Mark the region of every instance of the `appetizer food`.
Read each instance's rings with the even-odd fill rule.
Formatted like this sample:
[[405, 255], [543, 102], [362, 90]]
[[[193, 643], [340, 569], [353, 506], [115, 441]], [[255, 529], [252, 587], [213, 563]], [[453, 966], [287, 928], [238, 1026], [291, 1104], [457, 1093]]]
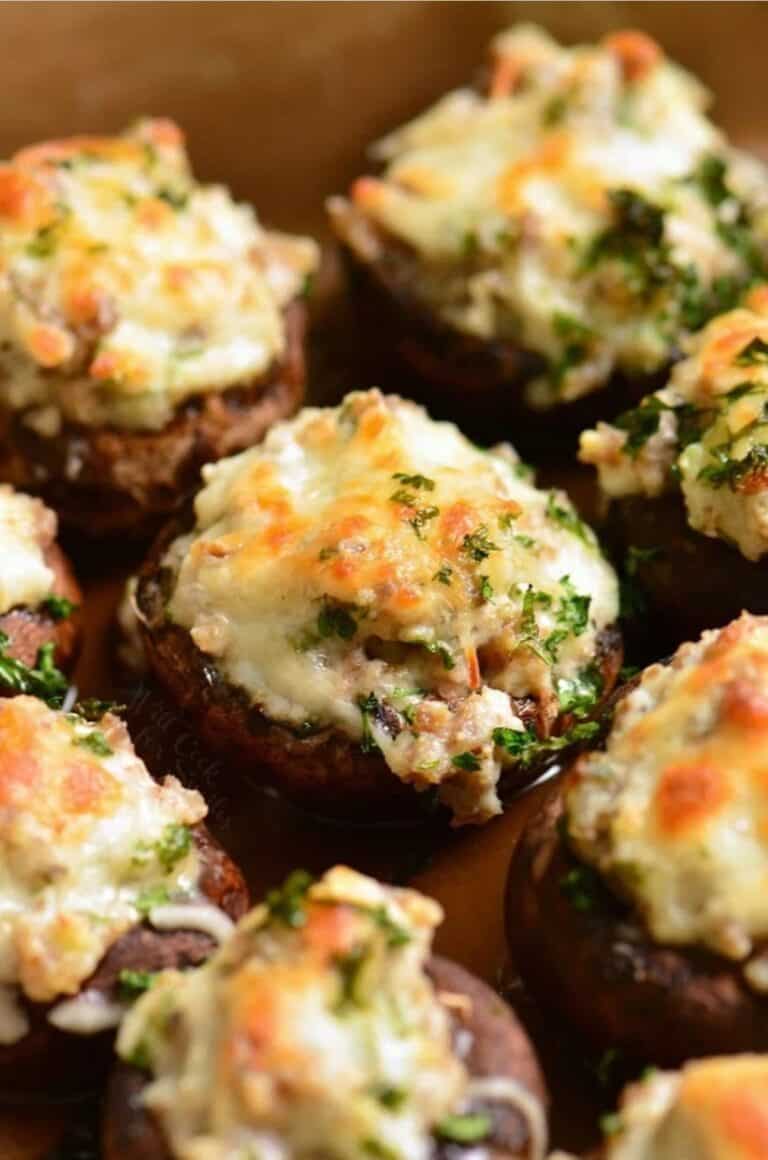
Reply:
[[[650, 1070], [641, 1080], [628, 1086], [623, 1093], [619, 1112], [602, 1117], [606, 1140], [598, 1155], [601, 1160], [759, 1160], [768, 1153], [768, 1055], [744, 1054], [692, 1061], [678, 1072]], [[559, 1160], [569, 1160], [562, 1153]]]
[[[159, 539], [139, 577], [135, 601], [152, 668], [213, 744], [238, 754], [243, 768], [262, 770], [305, 805], [335, 814], [362, 809], [378, 818], [389, 808], [414, 801], [406, 786], [434, 790], [459, 822], [482, 822], [500, 811], [501, 782], [517, 786], [530, 779], [537, 759], [567, 744], [561, 733], [611, 691], [621, 659], [616, 580], [591, 531], [579, 520], [563, 493], [537, 490], [510, 446], [480, 451], [452, 425], [435, 423], [415, 404], [373, 391], [351, 394], [338, 409], [305, 409], [295, 420], [274, 427], [262, 445], [204, 470], [204, 484], [187, 519], [174, 522]], [[592, 728], [585, 722], [575, 728], [576, 739]]]
[[303, 285], [316, 263], [316, 248], [311, 241], [263, 231], [249, 207], [236, 204], [224, 187], [199, 185], [190, 170], [179, 128], [167, 120], [144, 120], [119, 137], [75, 137], [24, 148], [0, 168], [0, 472], [6, 480], [42, 493], [68, 522], [89, 533], [142, 530], [176, 505], [180, 495], [196, 484], [200, 465], [257, 441], [273, 420], [291, 413], [303, 396]]
[[172, 777], [157, 785], [135, 753], [122, 720], [94, 705], [67, 714], [53, 710], [35, 698], [22, 695], [0, 701], [0, 1088], [4, 1096], [54, 1093], [74, 1085], [85, 1086], [108, 1057], [109, 1031], [117, 1025], [129, 997], [148, 984], [154, 971], [169, 966], [188, 967], [204, 960], [247, 908], [247, 891], [238, 870], [204, 828], [206, 806], [199, 792], [185, 789]]
[[[582, 422], [586, 414], [614, 413], [626, 405], [631, 383], [661, 371], [676, 354], [681, 338], [727, 304], [764, 269], [768, 250], [768, 174], [761, 164], [731, 147], [704, 114], [709, 98], [697, 81], [665, 58], [659, 46], [640, 32], [617, 32], [596, 46], [560, 47], [543, 31], [525, 25], [495, 38], [488, 87], [457, 90], [373, 147], [382, 173], [357, 179], [348, 198], [331, 199], [331, 221], [358, 271], [382, 340], [440, 388], [454, 387], [475, 412], [478, 392], [493, 391], [493, 404], [522, 402], [538, 411], [569, 403], [568, 417]], [[573, 404], [613, 384], [616, 392], [577, 408]], [[559, 429], [542, 425], [550, 443]]]
[[109, 1090], [104, 1136], [105, 1160], [175, 1160], [195, 1156], [259, 1155], [305, 1160], [324, 1155], [355, 1160], [364, 1155], [399, 1160], [488, 1155], [502, 1160], [543, 1158], [546, 1145], [543, 1083], [532, 1049], [514, 1016], [493, 991], [454, 963], [430, 956], [431, 937], [442, 916], [438, 904], [414, 891], [387, 887], [344, 867], [336, 867], [315, 883], [299, 871], [246, 917], [206, 966], [186, 975], [164, 971], [126, 1017], [118, 1037], [119, 1064]]
[[680, 634], [694, 634], [736, 616], [745, 607], [754, 612], [768, 612], [768, 588], [763, 560], [768, 548], [768, 288], [762, 284], [747, 295], [743, 305], [712, 320], [688, 345], [688, 357], [674, 368], [667, 385], [610, 424], [602, 423], [582, 434], [580, 458], [597, 468], [600, 488], [608, 504], [608, 528], [618, 551], [629, 559], [656, 616]]
[[16, 492], [7, 485], [0, 485], [0, 697], [18, 692], [31, 693], [60, 704], [66, 692], [68, 682], [62, 670], [70, 669], [75, 658], [80, 634], [79, 608], [82, 596], [69, 563], [56, 541], [57, 523], [55, 514], [38, 499]]
[[764, 747], [768, 734], [768, 618], [745, 616], [680, 648], [667, 665], [652, 665], [619, 701], [604, 749], [581, 755], [547, 805], [530, 823], [513, 861], [508, 894], [508, 930], [515, 960], [537, 997], [550, 1008], [558, 1010], [599, 1043], [622, 1049], [644, 1062], [674, 1063], [691, 1056], [768, 1049], [768, 891], [768, 841]]

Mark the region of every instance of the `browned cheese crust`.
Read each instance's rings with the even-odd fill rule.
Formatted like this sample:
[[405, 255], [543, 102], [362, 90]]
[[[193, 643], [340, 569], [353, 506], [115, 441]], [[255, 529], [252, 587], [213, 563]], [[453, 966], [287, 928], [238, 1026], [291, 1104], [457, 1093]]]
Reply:
[[509, 943], [516, 964], [542, 1009], [563, 1016], [600, 1047], [617, 1047], [640, 1062], [674, 1066], [689, 1057], [768, 1050], [768, 1003], [746, 985], [738, 965], [705, 950], [657, 945], [638, 918], [598, 883], [591, 905], [579, 909], [563, 889], [564, 876], [581, 865], [568, 850], [558, 825], [563, 809], [560, 791], [556, 789], [525, 829], [511, 865], [506, 902], [506, 920]]
[[304, 341], [307, 308], [297, 299], [285, 309], [286, 347], [284, 357], [270, 368], [266, 375], [250, 385], [202, 394], [180, 405], [172, 421], [159, 431], [125, 431], [66, 424], [55, 438], [42, 437], [23, 424], [23, 413], [0, 413], [0, 479], [41, 495], [57, 511], [65, 523], [89, 535], [121, 533], [149, 535], [196, 484], [201, 466], [258, 442], [274, 422], [295, 412], [303, 398], [305, 378]]
[[27, 666], [34, 666], [40, 647], [52, 641], [55, 646], [55, 661], [57, 666], [65, 671], [71, 670], [78, 652], [82, 627], [82, 614], [78, 611], [82, 604], [82, 593], [67, 557], [55, 543], [46, 548], [45, 561], [53, 573], [52, 594], [71, 601], [76, 607], [70, 615], [57, 621], [44, 606], [14, 608], [0, 616], [0, 629], [8, 638], [7, 653]]
[[[470, 1001], [461, 1015], [453, 1005], [450, 1009], [456, 1037], [468, 1031], [472, 1044], [464, 1061], [472, 1078], [492, 1076], [513, 1078], [545, 1105], [547, 1101], [545, 1084], [532, 1047], [523, 1029], [512, 1012], [492, 989], [457, 964], [435, 955], [428, 963], [428, 973], [439, 992], [466, 997]], [[141, 1092], [146, 1083], [145, 1073], [120, 1062], [113, 1071], [106, 1097], [103, 1136], [104, 1160], [173, 1160], [158, 1122], [140, 1103]], [[529, 1146], [528, 1126], [521, 1114], [509, 1105], [482, 1105], [493, 1117], [494, 1131], [487, 1150], [488, 1160], [526, 1160]], [[465, 1149], [455, 1144], [446, 1145], [435, 1141], [434, 1160], [445, 1160], [460, 1156]]]
[[[88, 1036], [78, 1036], [61, 1031], [48, 1022], [46, 1016], [52, 1004], [37, 1004], [24, 1000], [24, 1006], [31, 1023], [31, 1031], [18, 1043], [0, 1048], [0, 1099], [45, 1098], [87, 1090], [108, 1066], [113, 1035], [109, 1032]], [[216, 948], [210, 935], [194, 930], [159, 931], [144, 923], [130, 929], [114, 942], [82, 989], [100, 991], [107, 997], [116, 998], [121, 970], [154, 972], [167, 967], [184, 969], [200, 965]], [[206, 898], [236, 921], [246, 912], [249, 902], [247, 886], [239, 870], [204, 825], [200, 824], [192, 830], [202, 861], [200, 888]]]
[[[140, 627], [150, 667], [176, 703], [190, 713], [196, 729], [213, 749], [230, 755], [252, 776], [269, 781], [304, 808], [335, 817], [375, 816], [377, 820], [418, 816], [426, 811], [427, 800], [393, 774], [380, 754], [368, 753], [338, 729], [329, 728], [304, 736], [270, 720], [253, 705], [244, 691], [226, 681], [213, 662], [196, 645], [187, 630], [166, 618], [166, 606], [173, 578], [169, 570], [160, 566], [168, 545], [190, 525], [190, 513], [184, 518], [171, 522], [158, 537], [139, 575], [136, 597], [140, 615]], [[621, 634], [615, 625], [601, 634], [597, 659], [607, 696], [613, 688], [623, 659]], [[537, 778], [546, 762], [532, 764], [504, 772], [500, 791], [509, 795]], [[526, 725], [534, 725], [543, 736], [543, 724], [537, 703], [530, 698], [517, 702], [516, 710]], [[553, 732], [567, 728], [571, 718], [561, 718]]]

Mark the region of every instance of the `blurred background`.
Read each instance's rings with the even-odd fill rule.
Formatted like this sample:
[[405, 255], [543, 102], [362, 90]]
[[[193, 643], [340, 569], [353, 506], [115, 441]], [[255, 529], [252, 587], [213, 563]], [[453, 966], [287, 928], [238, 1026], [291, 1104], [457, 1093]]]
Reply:
[[284, 227], [321, 228], [323, 196], [340, 189], [362, 168], [365, 143], [415, 112], [446, 89], [470, 79], [482, 61], [488, 38], [498, 29], [519, 20], [538, 21], [566, 41], [590, 40], [615, 27], [639, 26], [658, 38], [669, 54], [697, 72], [716, 93], [716, 117], [742, 145], [761, 148], [768, 4], [755, 2], [689, 3], [514, 3], [326, 2], [218, 3], [0, 3], [0, 41], [4, 47], [3, 98], [0, 157], [35, 139], [91, 130], [117, 130], [140, 114], [169, 115], [185, 128], [200, 176], [227, 181], [239, 196], [254, 201], [263, 219]]

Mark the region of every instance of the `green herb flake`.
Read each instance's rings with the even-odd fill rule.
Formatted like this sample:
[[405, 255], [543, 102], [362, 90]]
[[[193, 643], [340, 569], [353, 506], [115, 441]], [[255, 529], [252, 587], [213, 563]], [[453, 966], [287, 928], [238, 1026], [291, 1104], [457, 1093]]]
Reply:
[[[768, 342], [759, 337], [755, 337], [743, 348], [737, 356], [734, 361], [736, 365], [741, 366], [763, 365], [768, 364]], [[742, 390], [740, 394], [744, 395], [748, 391]]]
[[117, 702], [95, 698], [86, 698], [77, 702], [74, 707], [74, 713], [83, 720], [94, 723], [102, 720], [106, 713], [118, 713], [125, 710], [126, 706]]
[[573, 714], [577, 717], [583, 717], [592, 710], [599, 701], [602, 695], [604, 686], [603, 678], [597, 665], [593, 663], [582, 669], [577, 676], [570, 678], [559, 678], [556, 683], [556, 688], [561, 712]]
[[358, 624], [353, 613], [358, 613], [359, 609], [355, 605], [338, 602], [326, 598], [317, 620], [317, 631], [320, 637], [324, 639], [337, 636], [344, 640], [351, 640], [357, 632]]
[[624, 1130], [624, 1123], [621, 1114], [616, 1112], [603, 1115], [600, 1119], [600, 1127], [603, 1134], [610, 1137], [618, 1134]]
[[499, 547], [489, 539], [489, 533], [486, 525], [480, 525], [474, 532], [466, 534], [463, 538], [461, 548], [463, 553], [476, 562], [481, 562], [493, 552], [498, 551]]
[[60, 621], [69, 618], [73, 612], [77, 610], [78, 606], [65, 597], [53, 593], [42, 601], [42, 606], [54, 621]]
[[162, 187], [155, 191], [155, 197], [167, 204], [176, 211], [180, 211], [186, 208], [189, 201], [189, 196], [187, 193], [166, 187]]
[[27, 666], [8, 653], [9, 637], [0, 630], [0, 686], [13, 692], [36, 696], [55, 708], [60, 707], [69, 686], [67, 678], [54, 664], [55, 647], [52, 642], [46, 643], [39, 649], [34, 667]]
[[121, 996], [131, 999], [147, 991], [153, 984], [156, 976], [155, 972], [125, 968], [118, 973], [118, 986]]
[[365, 696], [358, 697], [357, 705], [361, 712], [362, 724], [362, 735], [360, 743], [360, 747], [363, 753], [379, 753], [380, 749], [375, 739], [371, 724], [371, 718], [377, 718], [381, 712], [380, 702], [374, 693], [371, 692]]
[[488, 1137], [492, 1128], [492, 1120], [489, 1114], [481, 1112], [447, 1116], [436, 1125], [436, 1133], [441, 1139], [450, 1141], [460, 1144], [467, 1144], [480, 1142]]
[[475, 754], [467, 751], [462, 753], [454, 755], [451, 759], [452, 765], [464, 771], [473, 772], [481, 769], [481, 763]]
[[439, 656], [445, 669], [452, 670], [455, 666], [455, 660], [448, 646], [442, 642], [418, 642], [430, 653]]
[[435, 573], [432, 577], [433, 581], [437, 581], [445, 585], [450, 585], [453, 574], [453, 570], [451, 566], [447, 564], [443, 564]]
[[401, 472], [393, 473], [392, 478], [398, 480], [403, 484], [417, 489], [421, 489], [431, 491], [435, 490], [435, 481], [421, 474], [409, 474]]
[[157, 907], [168, 903], [170, 896], [167, 888], [163, 885], [157, 885], [148, 888], [141, 893], [137, 898], [135, 902], [136, 910], [145, 918], [151, 911]]
[[585, 864], [571, 868], [560, 880], [560, 890], [568, 899], [575, 910], [584, 913], [592, 911], [596, 904], [596, 893], [598, 882], [597, 873], [590, 867]]
[[56, 233], [59, 222], [55, 222], [38, 229], [34, 237], [26, 246], [26, 252], [29, 256], [37, 258], [43, 258], [51, 256], [55, 251], [57, 242]]
[[706, 465], [699, 471], [697, 479], [702, 480], [715, 489], [726, 485], [733, 491], [739, 491], [746, 480], [752, 477], [760, 477], [768, 473], [768, 444], [755, 444], [743, 458], [731, 458], [725, 446], [711, 448], [710, 453], [714, 461]]
[[187, 856], [192, 846], [192, 835], [189, 826], [177, 823], [170, 823], [165, 826], [160, 840], [156, 843], [155, 848], [158, 859], [165, 870], [170, 872], [180, 860]]
[[587, 544], [591, 546], [594, 542], [593, 534], [586, 524], [582, 521], [570, 504], [566, 506], [558, 502], [558, 493], [550, 490], [546, 508], [546, 516]]
[[382, 1106], [389, 1110], [396, 1111], [407, 1101], [408, 1094], [405, 1089], [389, 1085], [377, 1085], [372, 1089], [371, 1096]]
[[268, 892], [265, 899], [265, 904], [269, 912], [270, 918], [282, 923], [292, 929], [298, 929], [306, 923], [306, 895], [313, 883], [313, 876], [306, 871], [298, 869], [291, 872], [285, 880], [282, 886]]
[[102, 732], [98, 730], [93, 730], [86, 734], [76, 736], [73, 740], [73, 745], [79, 746], [88, 749], [97, 756], [104, 757], [112, 755], [113, 751], [106, 738]]
[[335, 956], [333, 962], [339, 976], [339, 993], [333, 1009], [337, 1013], [342, 1013], [350, 1007], [361, 1005], [360, 984], [363, 971], [369, 956], [369, 948], [362, 944], [358, 944], [346, 952]]
[[493, 600], [494, 590], [488, 575], [483, 575], [479, 577], [479, 585], [478, 592], [480, 599], [484, 602], [489, 602]]

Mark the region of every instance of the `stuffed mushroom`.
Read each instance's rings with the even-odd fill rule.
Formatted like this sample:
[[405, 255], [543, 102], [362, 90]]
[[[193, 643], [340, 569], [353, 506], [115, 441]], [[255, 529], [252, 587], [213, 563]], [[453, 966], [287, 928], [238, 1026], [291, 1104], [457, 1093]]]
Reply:
[[533, 1051], [516, 1019], [495, 993], [456, 964], [430, 955], [432, 933], [442, 917], [438, 904], [414, 891], [386, 886], [338, 865], [315, 883], [299, 871], [249, 914], [206, 966], [183, 976], [174, 971], [162, 973], [125, 1019], [116, 1044], [120, 1060], [108, 1092], [104, 1136], [105, 1160], [180, 1160], [187, 1157], [245, 1155], [302, 1158], [331, 1155], [350, 1160], [368, 1156], [407, 1160], [466, 1156], [542, 1160], [546, 1145], [545, 1090]]
[[4, 1097], [49, 1096], [88, 1086], [107, 1064], [110, 1036], [131, 998], [149, 984], [154, 972], [166, 967], [185, 968], [202, 962], [247, 908], [247, 892], [240, 873], [205, 829], [206, 805], [198, 791], [185, 789], [172, 776], [157, 784], [135, 753], [122, 720], [91, 705], [69, 713], [55, 711], [36, 698], [22, 695], [0, 701], [0, 1084]]
[[72, 668], [79, 645], [82, 595], [68, 560], [57, 543], [57, 518], [39, 499], [15, 491], [7, 485], [0, 485], [0, 697], [20, 692], [38, 695], [52, 703], [61, 703], [69, 686], [64, 672]]
[[524, 833], [512, 863], [507, 900], [507, 925], [513, 957], [544, 1007], [562, 1013], [596, 1043], [620, 1049], [644, 1063], [673, 1063], [699, 1055], [768, 1049], [768, 850], [764, 761], [768, 722], [768, 618], [747, 615], [680, 648], [668, 664], [651, 665], [619, 701], [604, 748], [583, 754]]
[[178, 703], [187, 708], [210, 743], [238, 757], [237, 769], [263, 773], [305, 805], [334, 814], [362, 810], [374, 819], [413, 801], [415, 790], [434, 790], [459, 823], [484, 821], [501, 810], [500, 790], [530, 781], [541, 758], [590, 732], [592, 724], [582, 720], [612, 688], [621, 659], [616, 580], [591, 531], [581, 522], [563, 492], [537, 490], [512, 449], [504, 445], [486, 452], [469, 443], [453, 425], [435, 423], [415, 404], [374, 391], [351, 394], [339, 408], [311, 409], [272, 430], [262, 445], [204, 470], [205, 483], [187, 517], [162, 533], [139, 577], [134, 599], [150, 665]]
[[768, 551], [768, 285], [755, 286], [739, 307], [712, 320], [688, 345], [688, 357], [674, 368], [667, 385], [610, 424], [602, 422], [581, 436], [581, 460], [597, 468], [599, 485], [606, 504], [606, 533], [640, 584], [653, 613], [656, 635], [678, 640], [729, 620], [744, 608], [761, 613], [768, 611], [765, 556]]
[[[494, 39], [489, 83], [481, 89], [460, 88], [373, 147], [381, 174], [357, 179], [348, 197], [329, 202], [331, 219], [358, 276], [361, 299], [371, 320], [370, 341], [377, 335], [434, 387], [433, 399], [448, 391], [476, 423], [484, 408], [490, 425], [501, 407], [528, 410], [525, 435], [538, 428], [547, 445], [591, 416], [615, 414], [676, 356], [681, 341], [766, 269], [768, 250], [768, 174], [762, 164], [730, 146], [706, 115], [708, 96], [698, 81], [668, 60], [655, 42], [640, 32], [614, 32], [597, 45], [563, 48], [539, 29], [523, 25]], [[556, 429], [546, 420], [534, 425], [530, 411], [560, 410]]]
[[0, 477], [44, 495], [66, 521], [89, 533], [142, 531], [158, 522], [196, 482], [200, 465], [257, 441], [272, 421], [294, 411], [303, 394], [303, 285], [317, 262], [312, 241], [263, 231], [249, 207], [236, 204], [223, 186], [198, 184], [191, 172], [179, 128], [167, 120], [144, 120], [118, 137], [82, 136], [25, 147], [0, 168]]

